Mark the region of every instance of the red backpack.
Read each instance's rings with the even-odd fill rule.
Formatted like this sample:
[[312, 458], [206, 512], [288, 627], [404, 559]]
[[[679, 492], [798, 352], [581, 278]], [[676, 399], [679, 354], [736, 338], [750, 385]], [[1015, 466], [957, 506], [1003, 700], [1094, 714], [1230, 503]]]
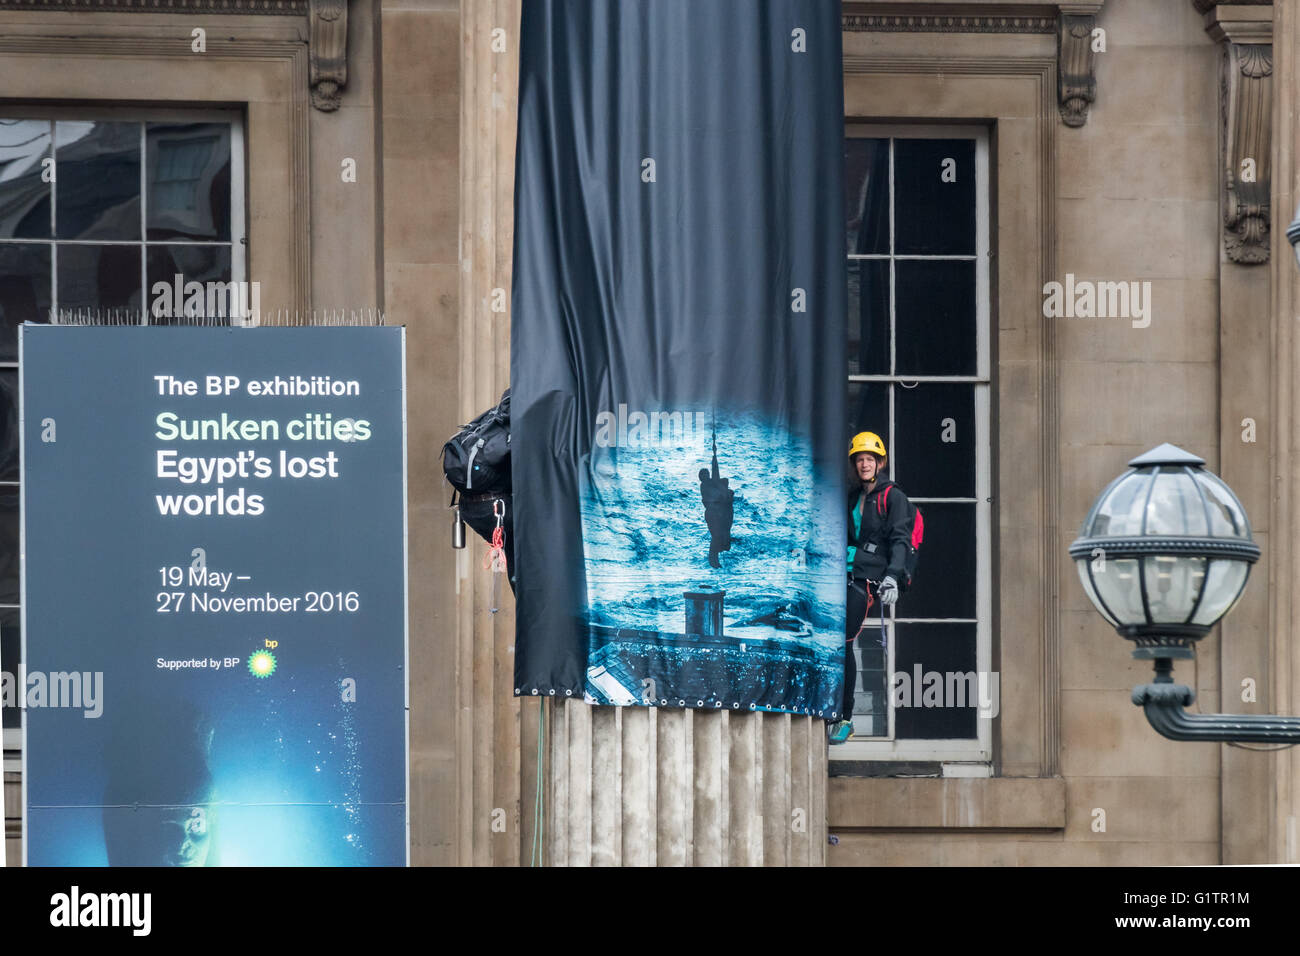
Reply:
[[[908, 499], [911, 510], [912, 530], [904, 568], [906, 581], [900, 582], [901, 590], [907, 591], [912, 585], [919, 556], [919, 550], [923, 542], [924, 530], [924, 520], [920, 509]], [[885, 488], [883, 494], [876, 496], [878, 514], [882, 516], [886, 513], [888, 496], [893, 484]]]

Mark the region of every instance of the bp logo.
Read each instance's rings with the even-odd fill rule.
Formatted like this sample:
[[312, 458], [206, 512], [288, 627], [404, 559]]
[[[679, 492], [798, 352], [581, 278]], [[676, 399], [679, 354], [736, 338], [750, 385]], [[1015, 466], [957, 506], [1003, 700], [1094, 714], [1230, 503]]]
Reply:
[[268, 651], [261, 650], [252, 654], [248, 660], [248, 669], [253, 676], [259, 678], [268, 678], [275, 672], [277, 665], [275, 656]]

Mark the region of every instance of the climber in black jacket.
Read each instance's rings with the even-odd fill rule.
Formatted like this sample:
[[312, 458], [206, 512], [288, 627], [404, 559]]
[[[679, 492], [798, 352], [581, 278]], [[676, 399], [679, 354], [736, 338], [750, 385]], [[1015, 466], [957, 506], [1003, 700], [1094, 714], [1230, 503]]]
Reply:
[[844, 689], [839, 720], [832, 726], [831, 743], [843, 743], [853, 734], [852, 716], [857, 677], [857, 663], [853, 645], [864, 624], [870, 608], [877, 600], [888, 607], [898, 600], [901, 582], [906, 581], [906, 564], [912, 540], [912, 508], [908, 497], [882, 473], [888, 457], [883, 441], [874, 432], [861, 432], [852, 439], [849, 454], [858, 481], [848, 498], [846, 631]]

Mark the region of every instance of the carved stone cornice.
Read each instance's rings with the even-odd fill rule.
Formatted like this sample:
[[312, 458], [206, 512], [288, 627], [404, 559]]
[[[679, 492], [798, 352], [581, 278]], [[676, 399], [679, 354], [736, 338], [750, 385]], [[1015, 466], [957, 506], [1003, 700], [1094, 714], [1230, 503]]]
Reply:
[[1096, 101], [1095, 56], [1092, 38], [1096, 23], [1096, 12], [1068, 12], [1063, 8], [1057, 23], [1058, 49], [1058, 108], [1063, 122], [1070, 127], [1082, 127], [1086, 122], [1089, 108]]
[[41, 12], [46, 11], [73, 11], [87, 13], [165, 13], [215, 15], [223, 14], [246, 15], [306, 16], [309, 0], [0, 0], [0, 12], [15, 11]]
[[323, 111], [333, 111], [339, 108], [342, 89], [347, 82], [347, 0], [310, 0], [310, 83], [313, 106]]
[[338, 109], [343, 89], [347, 82], [347, 0], [0, 0], [0, 12], [20, 11], [36, 13], [123, 13], [197, 15], [257, 15], [307, 17], [309, 31], [308, 60], [308, 82], [312, 106], [324, 112]]
[[974, 4], [917, 2], [913, 3], [889, 2], [878, 4], [846, 0], [842, 17], [842, 29], [846, 32], [945, 33], [989, 34], [1057, 34], [1057, 56], [1058, 110], [1065, 124], [1072, 127], [1084, 126], [1091, 105], [1096, 99], [1093, 40], [1097, 17], [1105, 0], [1069, 0], [1055, 3], [1007, 2], [980, 8]]
[[935, 14], [862, 13], [845, 13], [842, 17], [842, 29], [847, 32], [963, 33], [1000, 34], [1051, 34], [1056, 28], [1056, 19], [1053, 15]]
[[[1203, 20], [1206, 31], [1214, 40], [1220, 42], [1272, 44], [1272, 3], [1214, 3], [1205, 8]], [[1197, 3], [1197, 10], [1202, 6]]]
[[1274, 0], [1193, 0], [1193, 5], [1198, 12], [1204, 14], [1217, 7], [1240, 6], [1271, 6]]

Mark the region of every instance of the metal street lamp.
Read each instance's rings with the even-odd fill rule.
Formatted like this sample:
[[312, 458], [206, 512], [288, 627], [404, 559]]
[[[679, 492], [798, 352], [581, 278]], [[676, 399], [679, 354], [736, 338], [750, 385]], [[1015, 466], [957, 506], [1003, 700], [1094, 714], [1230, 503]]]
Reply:
[[1241, 503], [1226, 483], [1204, 468], [1205, 460], [1167, 443], [1129, 461], [1130, 469], [1116, 479], [1099, 495], [1069, 551], [1090, 601], [1122, 636], [1134, 642], [1133, 658], [1154, 661], [1155, 682], [1134, 688], [1132, 698], [1158, 732], [1171, 739], [1209, 741], [1300, 741], [1300, 717], [1189, 714], [1183, 709], [1195, 699], [1192, 689], [1172, 682], [1173, 659], [1194, 659], [1196, 643], [1235, 605], [1260, 554]]

